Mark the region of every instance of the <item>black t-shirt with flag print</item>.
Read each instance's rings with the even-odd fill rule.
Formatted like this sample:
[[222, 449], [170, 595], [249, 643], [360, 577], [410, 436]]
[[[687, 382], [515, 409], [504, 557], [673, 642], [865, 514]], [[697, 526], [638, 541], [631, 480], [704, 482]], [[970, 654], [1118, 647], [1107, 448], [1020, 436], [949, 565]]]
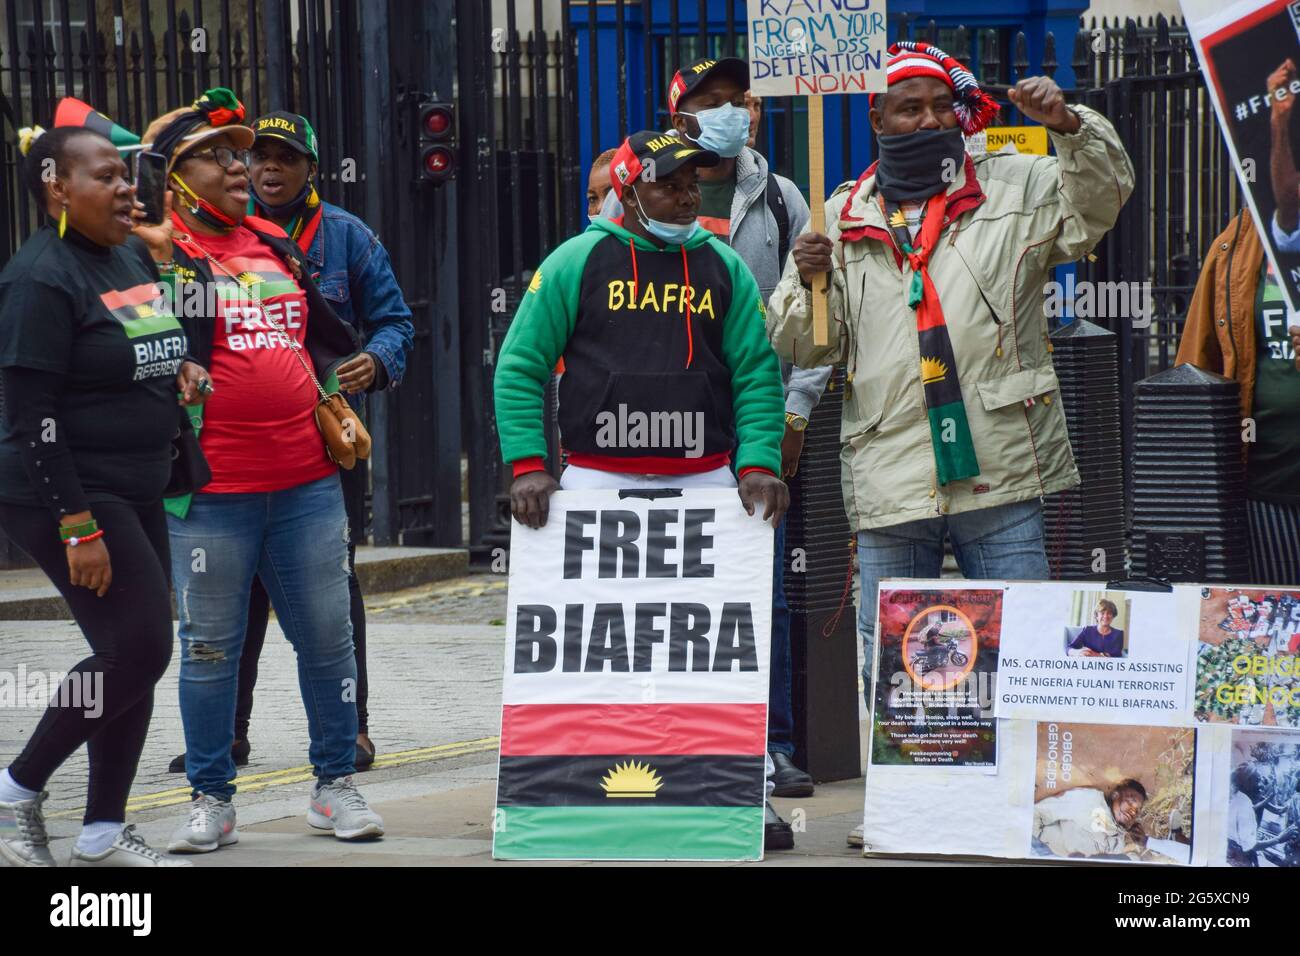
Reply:
[[[0, 367], [20, 367], [61, 376], [63, 385], [52, 424], [73, 454], [78, 479], [88, 501], [118, 499], [143, 503], [160, 498], [171, 471], [171, 441], [179, 424], [175, 380], [186, 350], [186, 337], [168, 304], [160, 298], [155, 276], [135, 238], [118, 247], [102, 248], [70, 230], [62, 240], [47, 226], [25, 242], [0, 275]], [[0, 501], [40, 505], [25, 469], [11, 414], [0, 425]], [[22, 396], [5, 396], [6, 402], [22, 402]]]
[[1290, 321], [1280, 286], [1267, 260], [1262, 267], [1255, 303], [1256, 341], [1256, 375], [1252, 414], [1256, 424], [1256, 439], [1247, 456], [1247, 492], [1250, 497], [1278, 504], [1300, 505], [1300, 420], [1300, 372], [1297, 368], [1289, 332]]

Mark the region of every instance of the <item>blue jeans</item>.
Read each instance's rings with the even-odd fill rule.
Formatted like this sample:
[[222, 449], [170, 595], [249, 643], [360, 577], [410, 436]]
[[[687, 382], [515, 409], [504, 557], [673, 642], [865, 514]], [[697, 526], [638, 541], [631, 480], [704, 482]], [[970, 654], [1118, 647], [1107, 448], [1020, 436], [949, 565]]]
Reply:
[[774, 555], [768, 728], [768, 751], [794, 756], [791, 683], [790, 616], [783, 581], [783, 560], [785, 548], [785, 518], [774, 532]]
[[323, 783], [353, 773], [357, 724], [355, 697], [356, 671], [349, 611], [347, 525], [339, 477], [335, 475], [274, 493], [196, 494], [186, 519], [168, 518], [181, 647], [180, 706], [186, 741], [186, 772], [193, 791], [224, 799], [233, 797], [236, 771], [230, 751], [234, 736], [238, 668], [244, 640], [252, 578], [259, 575], [267, 590], [281, 626], [295, 650], [310, 739], [309, 758], [316, 775]]
[[872, 661], [879, 581], [883, 578], [938, 578], [942, 572], [944, 534], [951, 539], [955, 557], [965, 579], [1046, 580], [1049, 574], [1046, 556], [1041, 499], [1031, 500], [948, 516], [941, 516], [858, 532], [858, 555], [861, 590], [857, 627], [866, 653], [863, 669], [864, 694], [869, 710], [872, 705]]

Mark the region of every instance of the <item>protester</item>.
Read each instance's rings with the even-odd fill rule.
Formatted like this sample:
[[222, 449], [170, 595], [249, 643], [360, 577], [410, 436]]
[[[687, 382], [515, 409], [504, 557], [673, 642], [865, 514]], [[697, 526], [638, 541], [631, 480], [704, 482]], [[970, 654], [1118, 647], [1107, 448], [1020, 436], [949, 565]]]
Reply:
[[1213, 242], [1207, 252], [1186, 317], [1176, 359], [1178, 365], [1189, 364], [1236, 380], [1240, 387], [1239, 396], [1243, 433], [1254, 438], [1244, 442], [1251, 584], [1296, 587], [1300, 585], [1300, 465], [1295, 452], [1298, 433], [1295, 410], [1300, 407], [1300, 372], [1295, 365], [1300, 349], [1300, 327], [1287, 325], [1287, 309], [1280, 285], [1265, 256], [1263, 244], [1250, 211], [1244, 208]]
[[[317, 135], [305, 116], [276, 111], [256, 120], [250, 170], [252, 201], [250, 211], [277, 224], [297, 243], [321, 292], [337, 315], [365, 337], [365, 351], [338, 368], [340, 383], [354, 407], [360, 409], [362, 393], [374, 383], [375, 388], [395, 387], [401, 380], [415, 331], [384, 246], [361, 220], [337, 206], [321, 200], [314, 186], [319, 160]], [[365, 607], [355, 569], [355, 547], [365, 528], [366, 468], [339, 471], [349, 526], [348, 546], [350, 613], [357, 671], [356, 701], [358, 720], [355, 765], [360, 772], [374, 764], [375, 748], [369, 737]], [[239, 669], [233, 757], [237, 766], [246, 765], [251, 748], [248, 733], [260, 657], [268, 624], [269, 598], [259, 576], [253, 579], [248, 623]], [[171, 772], [185, 772], [183, 753], [168, 766]]]
[[598, 155], [593, 162], [589, 174], [587, 197], [589, 220], [594, 221], [601, 213], [602, 204], [611, 188], [609, 172], [610, 162], [617, 150], [613, 147]]
[[[700, 201], [696, 167], [717, 165], [718, 155], [669, 134], [642, 131], [629, 136], [612, 160], [612, 190], [627, 212], [617, 219], [597, 218], [586, 231], [562, 244], [541, 264], [512, 323], [496, 363], [495, 404], [503, 457], [513, 467], [512, 510], [516, 519], [534, 529], [545, 525], [550, 494], [557, 490], [644, 487], [736, 487], [747, 513], [762, 505], [764, 518], [778, 525], [788, 506], [788, 490], [779, 478], [781, 422], [779, 365], [755, 320], [765, 308], [757, 284], [740, 257], [697, 223]], [[595, 430], [597, 415], [623, 405], [629, 414], [667, 415], [701, 423], [694, 446], [642, 448]], [[559, 425], [568, 463], [559, 485], [545, 469], [544, 392], [559, 358], [566, 364], [559, 391]], [[581, 294], [589, 283], [609, 288], [598, 295]], [[778, 817], [768, 804], [766, 833]], [[739, 483], [730, 468], [734, 450]]]
[[71, 852], [71, 866], [176, 866], [149, 847], [125, 821], [126, 803], [153, 714], [153, 689], [170, 662], [169, 549], [162, 498], [172, 473], [172, 442], [183, 416], [176, 399], [196, 405], [208, 373], [186, 356], [186, 338], [175, 316], [160, 303], [152, 261], [138, 240], [127, 241], [140, 212], [126, 164], [109, 138], [84, 127], [62, 126], [49, 131], [23, 130], [24, 178], [36, 202], [58, 226], [42, 225], [0, 272], [0, 379], [5, 397], [0, 433], [0, 529], [38, 564], [64, 598], [92, 651], [64, 680], [17, 759], [0, 776], [0, 858], [15, 866], [54, 866], [42, 812], [45, 784], [66, 759], [85, 744], [89, 755], [89, 783], [83, 827]]
[[198, 494], [168, 503], [181, 650], [180, 701], [187, 746], [186, 772], [193, 792], [188, 821], [177, 829], [168, 848], [174, 852], [206, 852], [237, 842], [232, 749], [237, 673], [254, 574], [266, 585], [280, 625], [295, 649], [311, 741], [309, 756], [316, 777], [307, 822], [344, 840], [380, 836], [384, 826], [353, 784], [357, 715], [349, 690], [356, 680], [349, 609], [346, 515], [337, 471], [314, 420], [319, 382], [331, 385], [341, 363], [354, 358], [359, 346], [352, 328], [339, 320], [312, 281], [299, 248], [274, 223], [245, 214], [249, 199], [247, 161], [255, 133], [243, 124], [244, 108], [228, 89], [211, 89], [192, 105], [159, 117], [144, 135], [152, 150], [168, 157], [169, 181], [178, 205], [170, 221], [170, 239], [150, 246], [185, 301], [183, 321], [195, 357], [210, 367], [216, 391], [206, 406], [199, 435], [213, 478]]
[[[797, 239], [781, 283], [769, 303], [768, 328], [780, 356], [806, 363], [845, 362], [848, 386], [844, 406], [843, 484], [847, 516], [858, 537], [864, 692], [869, 707], [872, 697], [871, 660], [879, 579], [940, 576], [947, 535], [964, 576], [980, 579], [1046, 579], [1047, 572], [1040, 498], [1078, 483], [1049, 350], [1048, 332], [1038, 298], [1050, 268], [1085, 254], [1113, 224], [1133, 185], [1133, 168], [1112, 126], [1095, 110], [1067, 106], [1059, 88], [1047, 77], [1023, 78], [1009, 93], [1025, 118], [1047, 126], [1058, 157], [995, 153], [973, 160], [964, 152], [963, 136], [983, 129], [998, 107], [959, 63], [935, 47], [906, 41], [890, 46], [887, 93], [872, 95], [870, 116], [881, 156], [856, 182], [841, 185], [826, 203], [827, 237], [807, 231]], [[809, 283], [823, 283], [831, 267], [829, 345], [814, 344]]]
[[[807, 204], [793, 181], [770, 172], [765, 158], [751, 147], [758, 121], [750, 106], [748, 65], [740, 59], [697, 60], [677, 72], [669, 86], [668, 103], [672, 124], [678, 135], [720, 155], [718, 165], [700, 169], [701, 211], [698, 222], [732, 247], [753, 273], [765, 302], [780, 280], [793, 236], [799, 235], [810, 218]], [[785, 797], [812, 796], [814, 789], [812, 778], [794, 765], [790, 617], [784, 589], [785, 522], [777, 527], [774, 545], [773, 598], [768, 747], [774, 770], [774, 795]], [[786, 425], [782, 441], [782, 479], [796, 474], [809, 419], [831, 375], [831, 368], [801, 369], [783, 361], [782, 370], [785, 391]]]
[[749, 127], [746, 145], [752, 149], [756, 148], [758, 129], [761, 122], [763, 111], [763, 103], [762, 98], [746, 90], [744, 105], [749, 114]]

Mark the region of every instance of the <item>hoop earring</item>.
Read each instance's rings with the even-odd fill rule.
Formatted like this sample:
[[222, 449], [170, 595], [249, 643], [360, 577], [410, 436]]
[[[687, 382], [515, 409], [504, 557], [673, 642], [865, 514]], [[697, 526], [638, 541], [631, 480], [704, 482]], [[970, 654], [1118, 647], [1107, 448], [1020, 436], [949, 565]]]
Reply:
[[58, 237], [63, 238], [67, 228], [67, 206], [65, 202], [62, 208], [58, 224]]

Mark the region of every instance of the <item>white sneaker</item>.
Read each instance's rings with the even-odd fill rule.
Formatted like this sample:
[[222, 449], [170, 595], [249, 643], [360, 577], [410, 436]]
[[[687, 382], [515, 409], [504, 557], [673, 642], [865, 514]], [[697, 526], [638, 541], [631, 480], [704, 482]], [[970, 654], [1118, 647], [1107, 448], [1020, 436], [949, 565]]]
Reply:
[[209, 795], [200, 793], [191, 803], [189, 821], [175, 830], [167, 847], [169, 853], [202, 853], [214, 851], [220, 847], [237, 843], [239, 838], [237, 830], [235, 809], [230, 801], [223, 801]]
[[851, 847], [864, 847], [864, 829], [863, 825], [859, 825], [851, 830], [847, 837], [847, 845]]
[[17, 867], [55, 867], [56, 863], [48, 848], [48, 839], [42, 811], [42, 804], [48, 797], [48, 792], [44, 792], [28, 800], [9, 802], [0, 802], [0, 859], [9, 865]]
[[326, 784], [317, 784], [313, 791], [307, 820], [310, 826], [318, 829], [331, 830], [337, 838], [344, 840], [356, 840], [382, 837], [384, 830], [382, 818], [370, 808], [353, 783], [353, 776], [347, 776]]
[[182, 867], [194, 865], [188, 861], [167, 859], [147, 845], [136, 832], [134, 825], [125, 825], [110, 847], [100, 854], [83, 853], [74, 846], [69, 865], [73, 867]]

